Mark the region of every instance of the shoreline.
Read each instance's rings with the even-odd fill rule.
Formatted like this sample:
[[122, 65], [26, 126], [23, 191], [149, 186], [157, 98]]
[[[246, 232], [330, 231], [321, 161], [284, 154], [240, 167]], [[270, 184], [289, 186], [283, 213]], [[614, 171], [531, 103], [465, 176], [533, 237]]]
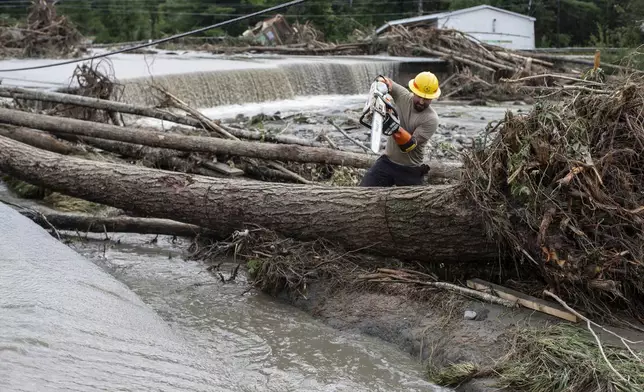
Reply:
[[[427, 380], [436, 383], [429, 374], [430, 369], [440, 370], [450, 365], [473, 363], [481, 367], [487, 367], [500, 360], [507, 353], [510, 335], [515, 327], [542, 328], [562, 321], [545, 314], [523, 308], [512, 309], [467, 298], [459, 294], [437, 291], [430, 300], [419, 300], [389, 293], [378, 293], [367, 291], [354, 291], [340, 290], [327, 296], [324, 289], [325, 282], [317, 282], [309, 287], [307, 298], [291, 299], [285, 291], [276, 298], [308, 313], [335, 329], [369, 335], [391, 344], [421, 363], [426, 370]], [[490, 392], [496, 390], [494, 376], [471, 379], [457, 386], [444, 386], [458, 392]], [[470, 320], [463, 318], [465, 311], [474, 311], [477, 318]]]

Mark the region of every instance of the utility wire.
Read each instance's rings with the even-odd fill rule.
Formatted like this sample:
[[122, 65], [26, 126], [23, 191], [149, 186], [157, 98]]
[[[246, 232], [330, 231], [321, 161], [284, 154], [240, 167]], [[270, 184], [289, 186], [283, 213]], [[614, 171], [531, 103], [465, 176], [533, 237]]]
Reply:
[[7, 69], [0, 69], [0, 72], [5, 72], [20, 71], [47, 68], [90, 60], [130, 51], [158, 44], [209, 30], [215, 28], [243, 20], [287, 7], [305, 2], [307, 0], [294, 0], [267, 9], [235, 18], [198, 29], [182, 33], [165, 38], [131, 47], [84, 58], [37, 66]]

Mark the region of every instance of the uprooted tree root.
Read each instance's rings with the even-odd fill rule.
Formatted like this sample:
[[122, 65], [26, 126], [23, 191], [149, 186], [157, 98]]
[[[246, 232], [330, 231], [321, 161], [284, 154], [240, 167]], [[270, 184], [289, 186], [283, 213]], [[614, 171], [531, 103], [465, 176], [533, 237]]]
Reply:
[[[118, 101], [122, 95], [125, 86], [118, 83], [116, 79], [113, 67], [110, 61], [102, 59], [95, 63], [91, 62], [77, 65], [73, 73], [72, 78], [77, 84], [73, 88], [73, 94], [107, 100]], [[107, 111], [61, 104], [56, 107], [55, 111], [60, 115], [85, 120], [105, 123], [111, 122], [119, 126], [122, 122], [121, 117], [116, 113]]]
[[509, 113], [495, 128], [491, 143], [463, 156], [467, 180], [463, 185], [480, 208], [490, 234], [500, 241], [523, 265], [519, 269], [537, 271], [549, 287], [574, 307], [599, 317], [618, 309], [626, 309], [641, 320], [644, 313], [644, 240], [643, 236], [644, 222], [644, 156], [640, 153], [644, 145], [644, 79], [624, 78], [619, 81], [601, 86], [565, 91], [568, 96], [558, 103], [539, 102], [529, 114], [520, 116]]
[[494, 376], [496, 380], [494, 386], [515, 391], [536, 392], [589, 392], [640, 391], [644, 389], [644, 368], [643, 353], [630, 352], [624, 348], [603, 344], [601, 349], [591, 334], [579, 327], [566, 324], [558, 324], [541, 329], [529, 328], [519, 328], [511, 333], [508, 340], [509, 353], [496, 363], [484, 366], [472, 363], [464, 363], [454, 364], [440, 369], [430, 367], [428, 371], [430, 380], [445, 386], [455, 386], [474, 378]]

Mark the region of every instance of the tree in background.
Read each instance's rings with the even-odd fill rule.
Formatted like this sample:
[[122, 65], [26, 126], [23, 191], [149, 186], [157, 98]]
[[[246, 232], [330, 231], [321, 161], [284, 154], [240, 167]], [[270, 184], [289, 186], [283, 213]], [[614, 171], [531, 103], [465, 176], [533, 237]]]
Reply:
[[[644, 0], [311, 0], [283, 11], [289, 22], [310, 22], [325, 34], [325, 39], [333, 41], [343, 41], [356, 29], [368, 31], [391, 20], [415, 16], [420, 12], [428, 13], [465, 8], [482, 4], [486, 4], [535, 17], [535, 33], [537, 46], [607, 46], [634, 47], [644, 44], [644, 35], [641, 28], [644, 23]], [[59, 12], [68, 16], [86, 36], [95, 37], [96, 42], [120, 42], [159, 38], [220, 22], [279, 4], [283, 0], [59, 0]], [[29, 4], [29, 0], [8, 0], [0, 5], [0, 9], [5, 22], [23, 17]], [[203, 35], [216, 36], [224, 35], [238, 36], [249, 27], [265, 18], [260, 17], [227, 26], [223, 29], [209, 31]]]

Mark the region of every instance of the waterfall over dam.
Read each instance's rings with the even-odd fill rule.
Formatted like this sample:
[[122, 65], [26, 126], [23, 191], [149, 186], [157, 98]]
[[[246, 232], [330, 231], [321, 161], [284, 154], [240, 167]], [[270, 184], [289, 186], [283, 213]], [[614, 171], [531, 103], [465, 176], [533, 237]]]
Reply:
[[[122, 87], [121, 101], [143, 105], [158, 105], [159, 92], [149, 86], [154, 85], [162, 87], [191, 106], [201, 108], [240, 104], [296, 99], [301, 96], [366, 94], [373, 79], [380, 74], [384, 75], [404, 84], [419, 71], [428, 70], [438, 74], [440, 79], [445, 77], [448, 72], [446, 62], [436, 58], [373, 56], [336, 56], [216, 55], [200, 52], [181, 52], [160, 51], [153, 55], [122, 53], [91, 62], [99, 71], [115, 79]], [[78, 80], [73, 76], [77, 64], [65, 64], [54, 68], [26, 70], [0, 74], [2, 85], [49, 89], [61, 91], [74, 90], [78, 85]], [[56, 63], [55, 59], [14, 59], [3, 61], [3, 68], [38, 66]], [[41, 109], [51, 106], [47, 103], [36, 103], [36, 107]], [[100, 54], [102, 50], [94, 50], [89, 54]]]
[[345, 94], [360, 94], [367, 93], [372, 80], [380, 74], [398, 79], [399, 63], [398, 61], [321, 61], [299, 62], [271, 67], [261, 67], [236, 70], [217, 70], [165, 75], [151, 79], [146, 77], [125, 80], [122, 101], [136, 104], [151, 105], [157, 103], [149, 85], [154, 84], [162, 87], [190, 105], [203, 108], [224, 105], [291, 99], [300, 96]]

